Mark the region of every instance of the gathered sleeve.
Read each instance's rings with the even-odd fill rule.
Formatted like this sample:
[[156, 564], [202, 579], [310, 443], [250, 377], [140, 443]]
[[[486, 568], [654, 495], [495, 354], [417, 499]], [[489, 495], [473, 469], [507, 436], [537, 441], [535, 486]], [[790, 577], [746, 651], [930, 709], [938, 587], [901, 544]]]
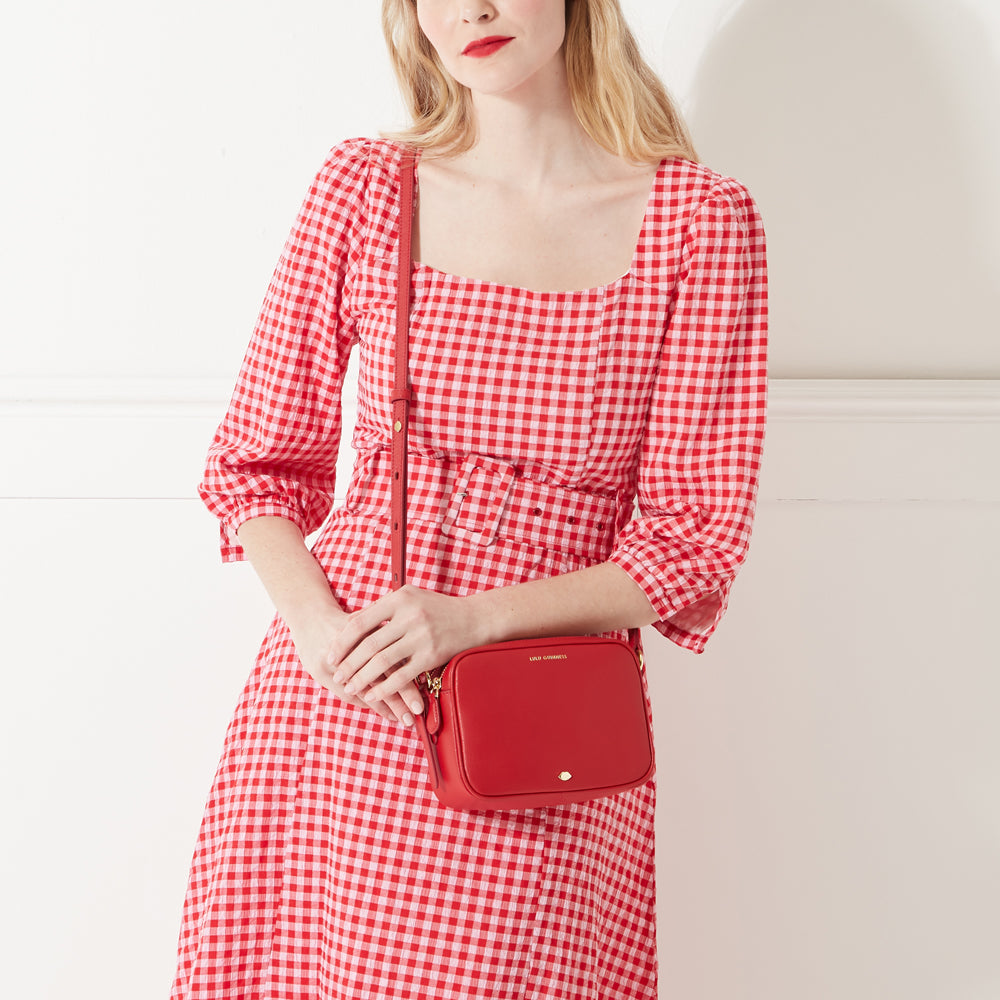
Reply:
[[220, 519], [222, 561], [237, 561], [245, 557], [235, 532], [246, 521], [266, 514], [292, 520], [306, 535], [320, 526], [332, 507], [341, 425], [341, 391], [354, 333], [345, 299], [345, 279], [360, 253], [368, 155], [364, 140], [352, 140], [334, 147], [308, 192], [274, 271], [227, 411], [210, 445], [199, 493], [209, 510]]
[[610, 560], [625, 570], [642, 589], [659, 617], [654, 627], [677, 644], [700, 654], [726, 609], [731, 584], [746, 555], [755, 507], [766, 415], [767, 282], [764, 233], [759, 213], [749, 193], [737, 182], [726, 178], [713, 187], [694, 215], [685, 238], [684, 255], [675, 306], [668, 325], [639, 459], [637, 515], [620, 529]]

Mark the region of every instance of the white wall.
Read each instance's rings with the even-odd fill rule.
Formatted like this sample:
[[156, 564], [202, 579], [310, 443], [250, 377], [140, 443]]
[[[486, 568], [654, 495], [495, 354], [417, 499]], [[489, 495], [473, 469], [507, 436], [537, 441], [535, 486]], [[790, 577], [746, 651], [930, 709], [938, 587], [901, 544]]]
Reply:
[[[991, 287], [997, 283], [999, 6], [992, 0], [848, 0], [832, 6], [783, 0], [631, 0], [626, 5], [649, 52], [687, 108], [704, 159], [746, 181], [762, 204], [771, 244], [773, 311], [772, 419], [755, 544], [722, 628], [700, 660], [649, 637], [661, 786], [658, 843], [663, 997], [690, 1000], [992, 1000], [1000, 994], [1000, 814], [994, 609], [998, 595], [1000, 368]], [[0, 76], [5, 91], [0, 400], [0, 610], [4, 627], [2, 909], [5, 993], [25, 1000], [165, 997], [191, 847], [226, 722], [270, 613], [249, 569], [217, 564], [214, 524], [193, 497], [204, 448], [221, 411], [272, 266], [306, 185], [331, 143], [399, 120], [372, 5], [97, 2], [38, 2], [6, 15]]]
[[[5, 97], [0, 274], [4, 296], [4, 375], [232, 377], [268, 277], [300, 199], [329, 146], [343, 137], [394, 125], [400, 115], [373, 4], [225, 2], [98, 0], [89, 4], [40, 0], [6, 13], [0, 76]], [[703, 158], [747, 182], [763, 208], [770, 241], [773, 290], [772, 374], [776, 377], [1000, 378], [1000, 339], [990, 294], [1000, 263], [1000, 202], [995, 189], [1000, 150], [1000, 2], [986, 0], [628, 0], [647, 51], [688, 110]]]
[[[996, 190], [1000, 152], [1000, 4], [995, 0], [712, 0], [684, 0], [677, 8], [676, 29], [665, 36], [663, 64], [685, 66], [683, 89], [702, 157], [746, 181], [760, 202], [769, 235], [773, 301], [773, 372], [777, 377], [996, 378], [1000, 372], [1000, 328], [994, 302], [1000, 263], [1000, 202]], [[693, 47], [682, 27], [702, 28]]]

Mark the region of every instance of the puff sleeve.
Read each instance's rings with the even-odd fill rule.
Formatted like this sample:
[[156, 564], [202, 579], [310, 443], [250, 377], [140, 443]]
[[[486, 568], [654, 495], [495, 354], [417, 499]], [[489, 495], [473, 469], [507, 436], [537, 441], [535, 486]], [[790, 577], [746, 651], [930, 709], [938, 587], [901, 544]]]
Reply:
[[718, 181], [694, 213], [686, 236], [675, 305], [668, 325], [639, 458], [637, 489], [638, 514], [619, 531], [611, 559], [636, 581], [660, 617], [654, 627], [677, 644], [700, 654], [725, 611], [732, 582], [747, 553], [754, 513], [766, 418], [767, 283], [764, 233], [758, 209], [744, 187], [729, 178]]
[[220, 519], [222, 561], [235, 561], [245, 558], [235, 531], [248, 520], [265, 514], [293, 520], [306, 535], [320, 526], [332, 507], [341, 424], [340, 394], [354, 334], [346, 299], [346, 278], [359, 257], [369, 153], [363, 140], [351, 140], [334, 147], [307, 193], [272, 277], [226, 413], [210, 445], [199, 493], [209, 510]]

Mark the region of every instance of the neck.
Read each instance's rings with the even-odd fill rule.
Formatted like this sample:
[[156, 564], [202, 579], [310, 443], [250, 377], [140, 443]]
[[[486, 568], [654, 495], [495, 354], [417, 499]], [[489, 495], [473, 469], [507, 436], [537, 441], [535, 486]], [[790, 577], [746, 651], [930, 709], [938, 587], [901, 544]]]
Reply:
[[479, 176], [502, 182], [510, 181], [523, 191], [540, 190], [556, 178], [565, 183], [590, 172], [596, 161], [607, 154], [586, 134], [573, 110], [564, 68], [560, 59], [554, 72], [545, 79], [534, 79], [514, 92], [497, 95], [472, 94], [478, 139], [476, 145], [461, 157]]

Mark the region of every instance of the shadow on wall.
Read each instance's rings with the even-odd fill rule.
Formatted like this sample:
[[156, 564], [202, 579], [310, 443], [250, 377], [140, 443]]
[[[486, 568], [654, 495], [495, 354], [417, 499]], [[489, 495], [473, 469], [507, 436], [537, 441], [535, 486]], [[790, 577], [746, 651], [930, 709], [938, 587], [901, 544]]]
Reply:
[[761, 207], [769, 237], [772, 290], [772, 376], [784, 378], [1000, 378], [996, 277], [1000, 270], [1000, 134], [1000, 72], [990, 46], [989, 27], [964, 0], [842, 0], [835, 4], [782, 0], [728, 0], [729, 15], [713, 33], [693, 76], [687, 108], [699, 153], [708, 164], [747, 183]]

